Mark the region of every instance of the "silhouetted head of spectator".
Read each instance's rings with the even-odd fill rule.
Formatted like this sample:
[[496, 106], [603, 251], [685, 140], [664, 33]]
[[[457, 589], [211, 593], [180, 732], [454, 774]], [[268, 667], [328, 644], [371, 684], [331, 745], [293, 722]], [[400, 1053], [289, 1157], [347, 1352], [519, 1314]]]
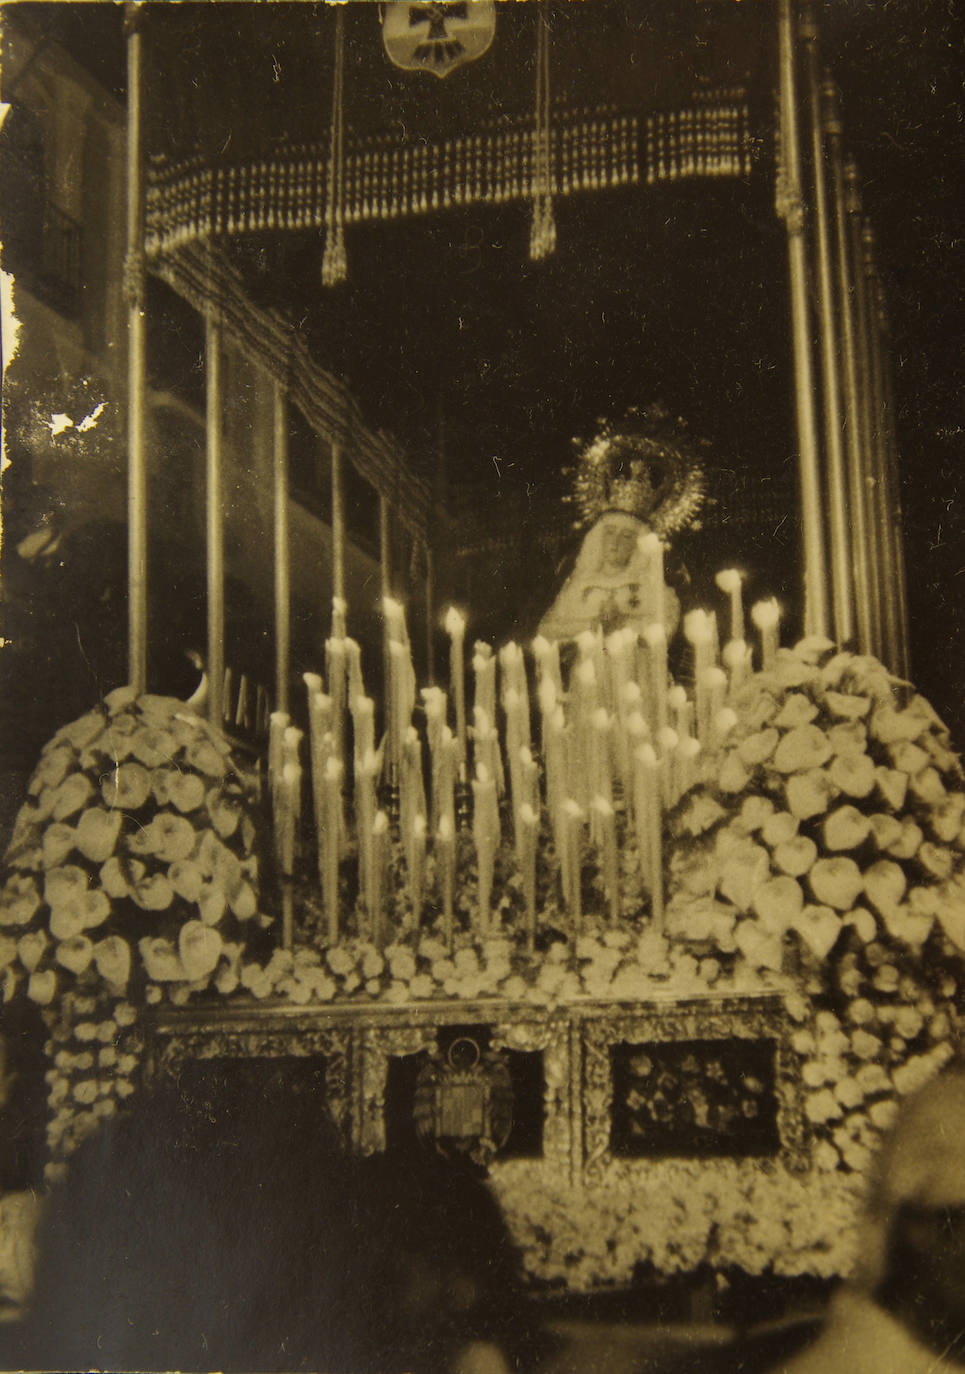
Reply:
[[931, 1348], [965, 1362], [965, 1060], [956, 1059], [932, 1081], [903, 1103], [891, 1134], [880, 1155], [869, 1200], [869, 1229], [860, 1260], [859, 1282]]
[[40, 1255], [33, 1303], [24, 1338], [24, 1355], [35, 1368], [242, 1370], [347, 1369], [342, 1346], [349, 1319], [342, 1306], [358, 1301], [344, 1283], [355, 1241], [350, 1168], [329, 1132], [308, 1139], [282, 1104], [249, 1101], [246, 1130], [239, 1130], [236, 1116], [185, 1109], [175, 1095], [140, 1101], [127, 1118], [114, 1120], [78, 1149], [65, 1182], [54, 1197], [38, 1236]]
[[16, 999], [4, 1005], [0, 1013], [0, 1193], [42, 1188], [46, 1150], [45, 1133], [47, 1109], [44, 1046], [46, 1031], [37, 1006], [21, 999]]
[[366, 1298], [360, 1310], [370, 1313], [365, 1369], [433, 1374], [457, 1368], [461, 1350], [474, 1345], [500, 1348], [510, 1368], [532, 1366], [540, 1339], [524, 1294], [516, 1251], [496, 1200], [471, 1164], [415, 1147], [366, 1159], [361, 1166], [362, 1193], [365, 1207], [363, 1233]]

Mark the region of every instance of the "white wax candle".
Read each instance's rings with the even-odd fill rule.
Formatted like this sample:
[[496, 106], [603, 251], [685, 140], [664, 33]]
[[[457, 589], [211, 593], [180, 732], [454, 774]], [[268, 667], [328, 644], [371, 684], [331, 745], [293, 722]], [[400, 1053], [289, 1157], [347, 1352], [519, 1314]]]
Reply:
[[575, 799], [569, 797], [563, 804], [564, 822], [566, 833], [566, 853], [568, 874], [567, 887], [567, 899], [576, 930], [582, 927], [582, 838], [583, 810]]
[[751, 615], [755, 625], [761, 633], [762, 671], [772, 671], [776, 665], [776, 658], [779, 645], [779, 624], [781, 612], [776, 597], [756, 603], [752, 609]]
[[456, 869], [455, 860], [455, 835], [453, 818], [445, 813], [440, 819], [436, 837], [436, 867], [441, 887], [444, 917], [444, 928], [447, 946], [452, 949], [454, 930], [454, 906]]
[[464, 771], [466, 759], [466, 724], [464, 662], [463, 650], [465, 630], [465, 621], [455, 608], [450, 607], [445, 618], [445, 628], [450, 637], [450, 683], [456, 717], [456, 730], [455, 735], [458, 751], [459, 768]]
[[274, 797], [284, 763], [284, 740], [285, 732], [290, 723], [290, 716], [284, 712], [272, 712], [269, 718], [268, 773], [269, 792]]
[[680, 739], [677, 748], [678, 764], [679, 796], [685, 794], [696, 782], [696, 770], [697, 760], [702, 750], [701, 742], [694, 737], [689, 735]]
[[480, 767], [472, 784], [474, 801], [473, 818], [473, 834], [477, 857], [478, 875], [478, 929], [484, 936], [489, 930], [494, 858], [498, 840], [498, 811], [494, 781], [485, 768]]
[[334, 944], [338, 938], [339, 893], [338, 887], [339, 837], [341, 814], [341, 793], [344, 767], [336, 757], [330, 756], [326, 763], [323, 778], [323, 813], [324, 821], [321, 836], [321, 854], [323, 890], [327, 917], [329, 943]]
[[740, 690], [747, 678], [750, 667], [750, 649], [744, 640], [739, 641], [730, 641], [724, 648], [722, 657], [730, 679], [730, 692], [732, 697]]
[[648, 613], [653, 623], [663, 625], [665, 618], [664, 598], [665, 594], [664, 563], [664, 547], [656, 533], [650, 531], [638, 536], [638, 546], [646, 561], [647, 590], [646, 605]]
[[298, 802], [301, 784], [301, 767], [293, 760], [284, 764], [280, 775], [277, 789], [276, 820], [277, 851], [280, 868], [286, 878], [293, 874], [296, 837], [296, 827], [299, 808]]
[[365, 696], [361, 664], [361, 648], [357, 641], [347, 637], [344, 642], [345, 650], [346, 668], [348, 679], [348, 701], [354, 700], [357, 696]]
[[325, 649], [326, 665], [326, 676], [333, 705], [333, 734], [338, 756], [342, 759], [344, 750], [345, 712], [348, 697], [346, 677], [346, 642], [344, 638], [330, 638], [326, 643]]
[[537, 813], [531, 805], [524, 803], [518, 810], [518, 826], [521, 837], [520, 854], [520, 863], [526, 913], [527, 939], [531, 951], [534, 944], [536, 925], [536, 870], [538, 819]]
[[668, 691], [667, 652], [666, 632], [662, 623], [656, 623], [645, 627], [644, 636], [648, 650], [651, 724], [651, 729], [655, 734], [667, 725], [668, 715], [667, 695]]
[[375, 816], [372, 828], [372, 872], [371, 905], [370, 910], [373, 942], [380, 948], [387, 944], [384, 913], [385, 892], [388, 874], [389, 844], [389, 822], [387, 814], [380, 809]]
[[730, 640], [735, 641], [740, 641], [744, 639], [744, 617], [742, 595], [742, 575], [737, 569], [727, 569], [719, 572], [716, 576], [716, 583], [719, 589], [730, 597]]
[[645, 743], [637, 753], [643, 766], [648, 824], [649, 887], [654, 921], [658, 928], [662, 927], [663, 917], [662, 842], [662, 816], [660, 774], [660, 764], [656, 753], [651, 745]]
[[424, 877], [427, 834], [427, 823], [424, 815], [416, 814], [413, 818], [407, 851], [407, 861], [409, 896], [416, 929], [419, 927], [424, 903]]
[[358, 762], [364, 761], [374, 751], [375, 743], [374, 714], [375, 705], [373, 699], [363, 696], [353, 698], [352, 709], [355, 760]]
[[592, 809], [596, 819], [596, 826], [599, 838], [597, 842], [600, 869], [603, 876], [604, 888], [608, 899], [610, 919], [614, 922], [620, 917], [620, 901], [615, 820], [615, 813], [609, 800], [601, 796], [593, 798]]

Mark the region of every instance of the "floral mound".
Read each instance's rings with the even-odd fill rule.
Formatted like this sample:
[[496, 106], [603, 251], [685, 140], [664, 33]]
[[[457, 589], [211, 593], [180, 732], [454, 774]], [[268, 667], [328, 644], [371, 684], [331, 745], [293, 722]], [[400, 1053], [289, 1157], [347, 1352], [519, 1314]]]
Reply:
[[808, 1095], [806, 1112], [820, 1140], [814, 1158], [820, 1168], [863, 1171], [898, 1098], [929, 1076], [951, 1052], [949, 1041], [959, 1028], [965, 977], [965, 781], [947, 732], [928, 703], [873, 659], [833, 651], [824, 641], [805, 641], [793, 651], [780, 650], [774, 670], [751, 677], [733, 704], [739, 720], [718, 762], [716, 781], [687, 796], [674, 819], [677, 838], [672, 857], [667, 933], [697, 950], [792, 974], [812, 1003], [813, 1015], [794, 1038]]
[[212, 985], [224, 994], [238, 986], [241, 952], [265, 926], [258, 903], [255, 807], [258, 780], [234, 761], [225, 740], [181, 702], [119, 688], [101, 706], [59, 731], [43, 750], [5, 858], [6, 883], [0, 892], [0, 962], [5, 1000], [20, 990], [45, 1009], [51, 1036], [50, 1096], [55, 1112], [48, 1131], [54, 1154], [67, 1150], [100, 1116], [110, 1115], [130, 1092], [139, 1050], [135, 1004], [160, 1000], [162, 983], [192, 992]]

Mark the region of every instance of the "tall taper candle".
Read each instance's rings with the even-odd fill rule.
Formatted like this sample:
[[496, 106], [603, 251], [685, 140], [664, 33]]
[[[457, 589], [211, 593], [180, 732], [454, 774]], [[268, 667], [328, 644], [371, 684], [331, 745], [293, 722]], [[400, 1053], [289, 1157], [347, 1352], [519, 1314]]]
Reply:
[[668, 724], [668, 708], [667, 699], [668, 685], [666, 632], [663, 623], [655, 623], [645, 627], [644, 636], [648, 650], [650, 713], [651, 732], [655, 735]]
[[720, 590], [730, 597], [730, 641], [740, 641], [744, 639], [744, 616], [742, 596], [742, 578], [740, 573], [736, 568], [719, 571], [716, 577], [716, 584]]
[[378, 810], [372, 828], [372, 875], [371, 906], [372, 940], [380, 949], [387, 943], [384, 911], [385, 893], [388, 875], [389, 849], [389, 820], [385, 811]]
[[324, 834], [322, 838], [323, 864], [323, 892], [326, 908], [329, 944], [336, 944], [338, 936], [339, 893], [338, 888], [339, 830], [341, 815], [341, 794], [344, 765], [332, 755], [326, 762], [323, 780], [324, 814]]
[[454, 607], [450, 607], [445, 618], [445, 628], [450, 637], [450, 678], [456, 718], [456, 738], [460, 776], [465, 777], [466, 759], [466, 741], [465, 672], [463, 648], [465, 631], [465, 620]]
[[775, 597], [756, 603], [752, 609], [752, 618], [761, 635], [762, 670], [766, 672], [772, 671], [776, 665], [776, 658], [779, 645], [779, 632], [780, 608]]
[[531, 804], [525, 803], [519, 808], [518, 819], [518, 830], [521, 837], [520, 860], [524, 897], [526, 908], [527, 941], [530, 951], [534, 945], [536, 926], [536, 868], [538, 825], [538, 816]]
[[452, 951], [454, 928], [455, 877], [455, 833], [453, 816], [449, 814], [443, 814], [440, 819], [436, 837], [436, 869], [442, 891], [445, 936], [447, 947]]

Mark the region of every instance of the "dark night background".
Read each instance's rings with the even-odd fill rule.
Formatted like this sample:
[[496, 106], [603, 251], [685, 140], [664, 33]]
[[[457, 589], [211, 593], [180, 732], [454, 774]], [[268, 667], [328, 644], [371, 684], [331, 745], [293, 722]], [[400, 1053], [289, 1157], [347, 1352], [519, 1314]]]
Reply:
[[[591, 438], [598, 417], [661, 400], [707, 442], [712, 506], [702, 532], [681, 541], [696, 601], [713, 597], [712, 573], [734, 561], [746, 567], [749, 597], [778, 592], [793, 609], [797, 591], [797, 522], [784, 231], [774, 214], [770, 151], [765, 147], [750, 182], [710, 181], [557, 199], [558, 250], [546, 263], [529, 263], [527, 206], [479, 207], [396, 223], [348, 226], [349, 282], [332, 292], [319, 285], [320, 244], [316, 235], [245, 241], [234, 250], [256, 298], [284, 307], [309, 335], [317, 359], [350, 381], [371, 424], [393, 431], [427, 475], [436, 469], [442, 431], [450, 500], [499, 545], [495, 555], [474, 558], [471, 588], [485, 609], [473, 632], [492, 638], [523, 632], [547, 602], [567, 531], [560, 473], [575, 435]], [[819, 7], [823, 58], [842, 88], [846, 146], [860, 167], [890, 313], [910, 605], [912, 676], [962, 741], [965, 736], [963, 580], [965, 576], [965, 419], [963, 415], [963, 121], [961, 33], [951, 0], [829, 0]], [[348, 16], [348, 56], [364, 58], [353, 97], [349, 67], [346, 120], [389, 127], [406, 113], [437, 127], [451, 109], [471, 132], [475, 82], [490, 81], [488, 100], [531, 105], [532, 49], [526, 5], [498, 6], [497, 39], [487, 58], [441, 83], [402, 76], [381, 59], [373, 6], [356, 5]], [[589, 0], [553, 7], [554, 93], [599, 102], [625, 81], [627, 48], [639, 56], [692, 25], [692, 16], [723, 12], [723, 1]], [[124, 55], [119, 5], [18, 4], [19, 15], [63, 43], [123, 99]], [[751, 96], [766, 123], [773, 77], [759, 65], [757, 49], [772, 9], [761, 0], [746, 0]], [[272, 5], [273, 20], [299, 11], [299, 23], [319, 18], [320, 71], [328, 71], [325, 7]], [[163, 74], [190, 106], [192, 61], [210, 61], [186, 48]], [[262, 6], [218, 5], [221, 33], [250, 24]], [[241, 139], [286, 108], [282, 91], [272, 112], [253, 107], [236, 132]], [[322, 76], [312, 97], [319, 138], [326, 137], [328, 97]], [[293, 86], [312, 77], [311, 51], [292, 58]], [[655, 47], [648, 72], [654, 83], [674, 83]], [[196, 366], [195, 339], [184, 338], [183, 366]]]

